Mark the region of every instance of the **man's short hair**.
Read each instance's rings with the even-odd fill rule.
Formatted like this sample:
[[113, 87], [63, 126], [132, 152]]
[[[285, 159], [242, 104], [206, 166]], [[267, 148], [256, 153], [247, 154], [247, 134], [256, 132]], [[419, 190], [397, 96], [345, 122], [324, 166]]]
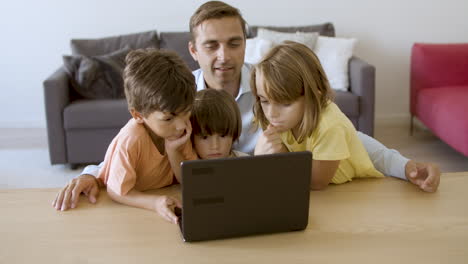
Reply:
[[221, 1], [209, 1], [200, 6], [195, 12], [190, 19], [190, 25], [191, 41], [195, 43], [195, 28], [203, 22], [210, 19], [218, 19], [226, 17], [237, 17], [240, 21], [243, 32], [245, 38], [247, 37], [246, 28], [246, 23], [238, 9], [225, 3]]
[[144, 116], [147, 116], [155, 111], [159, 111], [173, 113], [178, 113], [183, 111], [190, 110], [194, 100], [196, 88], [194, 76], [181, 58], [175, 52], [153, 49], [138, 49], [130, 52], [126, 57], [126, 66], [123, 73], [125, 94], [129, 109], [133, 108]]

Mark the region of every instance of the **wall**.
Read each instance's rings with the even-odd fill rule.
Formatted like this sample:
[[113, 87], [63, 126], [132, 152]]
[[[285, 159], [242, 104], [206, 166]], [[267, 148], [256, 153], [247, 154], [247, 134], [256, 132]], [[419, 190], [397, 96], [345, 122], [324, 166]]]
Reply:
[[[2, 4], [0, 15], [1, 40], [0, 45], [1, 56], [0, 65], [0, 127], [45, 127], [42, 81], [60, 66], [63, 54], [69, 54], [69, 39], [74, 38], [90, 38], [116, 35], [156, 29], [160, 31], [184, 31], [188, 29], [188, 21], [193, 12], [203, 1], [187, 1], [182, 0], [160, 1], [87, 0], [77, 1], [60, 0], [33, 1], [17, 0]], [[375, 65], [377, 70], [376, 118], [404, 118], [408, 116], [409, 63], [411, 46], [414, 42], [468, 42], [468, 20], [465, 15], [468, 10], [468, 1], [462, 0], [415, 0], [411, 1], [335, 0], [322, 1], [308, 0], [273, 1], [269, 0], [246, 1], [226, 1], [239, 8], [248, 22], [253, 25], [303, 25], [321, 23], [329, 21], [333, 22], [338, 36], [345, 37], [354, 37], [359, 40], [355, 53], [360, 57]]]

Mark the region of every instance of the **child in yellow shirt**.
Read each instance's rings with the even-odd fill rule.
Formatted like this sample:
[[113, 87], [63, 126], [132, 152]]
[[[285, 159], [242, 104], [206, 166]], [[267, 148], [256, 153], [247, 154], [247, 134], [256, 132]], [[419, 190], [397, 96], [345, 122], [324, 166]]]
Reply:
[[[255, 122], [263, 128], [263, 132], [256, 145], [255, 154], [262, 154], [292, 151], [311, 151], [313, 155], [311, 189], [323, 189], [330, 183], [340, 184], [361, 177], [384, 177], [381, 173], [375, 169], [352, 124], [333, 101], [333, 93], [323, 69], [316, 55], [304, 45], [289, 41], [270, 50], [254, 68], [251, 75], [251, 88], [256, 101], [254, 106]], [[438, 187], [440, 180], [439, 167], [411, 161], [405, 166], [407, 178], [411, 183], [428, 192], [434, 192]]]

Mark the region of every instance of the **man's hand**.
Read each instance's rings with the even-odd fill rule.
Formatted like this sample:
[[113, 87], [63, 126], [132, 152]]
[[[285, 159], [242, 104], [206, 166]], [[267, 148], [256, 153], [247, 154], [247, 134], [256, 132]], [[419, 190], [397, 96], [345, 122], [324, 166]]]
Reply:
[[60, 190], [52, 204], [57, 210], [62, 210], [62, 211], [75, 208], [78, 202], [80, 194], [83, 193], [87, 196], [89, 201], [92, 203], [96, 203], [99, 192], [99, 185], [97, 180], [94, 176], [87, 174], [83, 174], [78, 177], [73, 179], [61, 190]]
[[288, 151], [284, 144], [283, 144], [279, 133], [275, 127], [270, 124], [264, 132], [260, 135], [256, 145], [254, 154], [257, 155], [270, 154], [277, 153], [286, 152]]
[[412, 160], [409, 160], [405, 167], [405, 174], [407, 179], [411, 182], [416, 185], [422, 190], [428, 192], [435, 192], [439, 186], [440, 180], [440, 171], [438, 166], [434, 164], [428, 163], [417, 162]]
[[173, 153], [179, 150], [186, 143], [190, 140], [190, 138], [192, 131], [192, 127], [189, 119], [186, 124], [186, 128], [184, 134], [179, 137], [180, 138], [174, 139], [165, 139], [165, 145], [166, 153], [170, 153], [169, 152]]
[[174, 210], [175, 212], [175, 207], [182, 208], [182, 205], [180, 201], [172, 197], [164, 195], [165, 196], [160, 196], [156, 198], [155, 205], [155, 211], [161, 216], [168, 221], [172, 223], [177, 224], [179, 220], [177, 216], [175, 215]]

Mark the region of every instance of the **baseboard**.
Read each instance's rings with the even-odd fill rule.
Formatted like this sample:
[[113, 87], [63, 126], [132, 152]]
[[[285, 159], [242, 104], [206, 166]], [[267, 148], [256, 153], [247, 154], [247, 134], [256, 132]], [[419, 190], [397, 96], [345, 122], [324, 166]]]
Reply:
[[[409, 128], [411, 120], [411, 116], [408, 114], [395, 114], [393, 115], [381, 115], [377, 116], [375, 120], [375, 124], [376, 126], [383, 125], [391, 125], [406, 126]], [[414, 127], [420, 129], [425, 130], [429, 130], [424, 124], [415, 117], [414, 117], [413, 121]]]
[[391, 115], [376, 115], [375, 120], [376, 125], [383, 124], [391, 124], [402, 125], [409, 124], [410, 122], [410, 115], [408, 114], [393, 114]]

